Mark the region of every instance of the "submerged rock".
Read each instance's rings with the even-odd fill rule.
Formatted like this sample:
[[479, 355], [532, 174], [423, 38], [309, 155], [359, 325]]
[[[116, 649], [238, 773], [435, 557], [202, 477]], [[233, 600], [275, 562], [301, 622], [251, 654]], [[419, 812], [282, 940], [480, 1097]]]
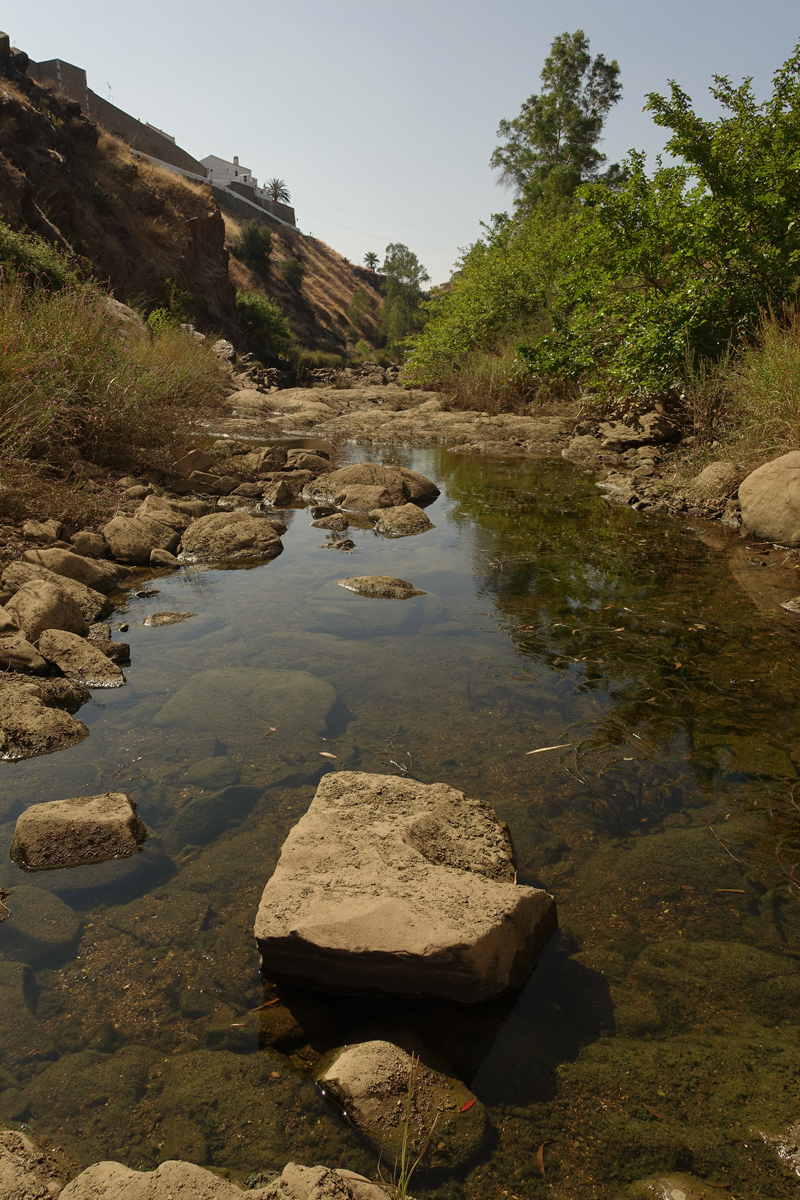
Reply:
[[201, 518], [193, 523], [183, 535], [179, 556], [181, 562], [206, 562], [249, 559], [271, 559], [280, 554], [283, 548], [280, 538], [272, 524], [266, 520], [243, 512], [218, 512]]
[[14, 760], [55, 751], [74, 745], [88, 736], [88, 727], [60, 708], [51, 706], [59, 700], [52, 700], [40, 682], [24, 681], [18, 678], [0, 680], [0, 758]]
[[80, 921], [71, 908], [49, 892], [28, 884], [13, 887], [5, 902], [10, 914], [0, 923], [0, 953], [3, 957], [27, 963], [34, 967], [46, 963], [50, 965], [74, 947], [80, 931]]
[[82, 683], [91, 688], [106, 688], [124, 686], [125, 677], [119, 666], [92, 641], [62, 630], [49, 629], [42, 633], [39, 642], [40, 651], [47, 660], [56, 664], [67, 678]]
[[179, 623], [198, 614], [187, 612], [165, 612], [150, 613], [143, 621], [144, 626], [156, 628]]
[[446, 1064], [432, 1059], [411, 1038], [408, 1047], [383, 1040], [371, 1040], [346, 1046], [319, 1076], [319, 1081], [333, 1096], [352, 1122], [390, 1162], [401, 1157], [410, 1076], [413, 1068], [411, 1115], [409, 1141], [413, 1162], [433, 1129], [430, 1147], [425, 1156], [425, 1167], [459, 1169], [475, 1157], [485, 1144], [490, 1128], [485, 1108], [462, 1082], [453, 1077]]
[[308, 811], [288, 836], [273, 876], [266, 885], [256, 919], [255, 932], [265, 975], [338, 990], [441, 996], [472, 1004], [498, 995], [522, 982], [557, 923], [554, 899], [544, 891], [516, 885], [510, 835], [489, 806], [443, 784], [426, 785], [406, 778], [338, 771], [324, 776]]
[[346, 516], [342, 513], [337, 512], [311, 521], [311, 525], [316, 528], [320, 528], [337, 532], [345, 532], [349, 527], [349, 522]]
[[741, 506], [742, 522], [755, 538], [791, 546], [800, 546], [800, 451], [793, 451], [763, 465], [748, 475], [739, 487], [738, 495]]
[[106, 792], [99, 795], [72, 798], [32, 805], [18, 817], [10, 855], [13, 861], [29, 870], [75, 866], [100, 862], [117, 857], [126, 857], [137, 852], [147, 837], [146, 829], [136, 814], [136, 805], [125, 793]]
[[370, 518], [376, 520], [375, 531], [386, 537], [393, 538], [416, 535], [434, 528], [432, 523], [421, 508], [411, 502], [383, 511], [377, 510], [369, 513]]
[[418, 589], [408, 582], [392, 576], [364, 576], [344, 578], [337, 581], [338, 585], [363, 596], [376, 598], [405, 599], [415, 596], [427, 595], [424, 591]]
[[364, 1177], [344, 1169], [332, 1170], [321, 1166], [305, 1167], [290, 1163], [268, 1183], [243, 1193], [237, 1185], [193, 1163], [176, 1160], [164, 1161], [155, 1171], [139, 1172], [112, 1161], [94, 1164], [69, 1183], [61, 1194], [61, 1200], [172, 1200], [180, 1196], [190, 1200], [240, 1200], [245, 1195], [251, 1200], [387, 1200], [387, 1193]]

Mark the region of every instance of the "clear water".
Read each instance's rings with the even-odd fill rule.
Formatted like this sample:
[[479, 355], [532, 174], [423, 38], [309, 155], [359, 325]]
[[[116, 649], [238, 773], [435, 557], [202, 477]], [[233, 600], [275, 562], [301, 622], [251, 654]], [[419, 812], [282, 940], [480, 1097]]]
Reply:
[[[384, 456], [436, 478], [443, 495], [428, 511], [437, 528], [420, 537], [390, 541], [353, 529], [354, 553], [329, 549], [304, 510], [289, 510], [283, 555], [267, 565], [237, 570], [199, 569], [157, 577], [158, 597], [126, 600], [132, 658], [124, 690], [98, 693], [81, 712], [91, 736], [73, 749], [0, 770], [0, 887], [35, 886], [60, 897], [80, 919], [79, 941], [38, 958], [23, 988], [0, 931], [0, 1120], [48, 1139], [84, 1164], [110, 1156], [143, 1169], [178, 1156], [227, 1170], [237, 1179], [294, 1161], [342, 1164], [373, 1175], [377, 1163], [353, 1130], [328, 1108], [313, 1084], [314, 1065], [329, 1048], [401, 1023], [446, 1057], [487, 1107], [496, 1132], [483, 1157], [459, 1177], [417, 1177], [419, 1196], [615, 1197], [634, 1179], [677, 1169], [731, 1187], [727, 1195], [757, 1199], [794, 1195], [798, 1181], [767, 1140], [797, 1120], [800, 885], [788, 876], [800, 858], [798, 625], [774, 604], [760, 612], [741, 570], [762, 560], [735, 538], [608, 507], [591, 480], [562, 462], [523, 462], [394, 449]], [[491, 803], [512, 829], [521, 881], [543, 885], [557, 896], [561, 927], [522, 990], [484, 1006], [341, 999], [262, 985], [251, 931], [257, 903], [288, 831], [306, 809], [321, 774], [338, 766], [447, 782]], [[144, 853], [121, 864], [23, 876], [7, 858], [16, 816], [29, 803], [111, 788], [128, 791], [152, 833]], [[405, 602], [367, 600], [336, 586], [337, 577], [375, 573], [399, 575], [428, 594]], [[182, 625], [143, 628], [145, 614], [166, 608], [197, 613]]]

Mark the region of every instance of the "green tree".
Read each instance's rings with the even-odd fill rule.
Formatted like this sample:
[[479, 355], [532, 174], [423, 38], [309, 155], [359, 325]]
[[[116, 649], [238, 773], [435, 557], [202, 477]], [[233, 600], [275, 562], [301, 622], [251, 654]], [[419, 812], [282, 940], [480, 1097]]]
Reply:
[[247, 339], [248, 345], [252, 352], [262, 357], [271, 358], [274, 354], [285, 355], [292, 349], [294, 343], [287, 319], [278, 307], [262, 292], [237, 291], [236, 310], [237, 319]]
[[379, 256], [373, 251], [368, 251], [364, 257], [364, 263], [370, 271], [375, 271], [379, 261]]
[[299, 290], [302, 286], [305, 274], [305, 267], [301, 259], [294, 255], [278, 263], [278, 269], [288, 284], [293, 287]]
[[[617, 61], [608, 62], [603, 55], [591, 56], [588, 39], [581, 29], [572, 34], [565, 33], [555, 38], [541, 73], [542, 93], [529, 96], [516, 119], [500, 121], [497, 135], [505, 141], [493, 151], [490, 166], [499, 172], [501, 183], [516, 190], [519, 204], [526, 207], [545, 196], [570, 197], [580, 183], [594, 178], [607, 159], [598, 148], [606, 116], [622, 94]], [[612, 179], [616, 176], [617, 168], [611, 168]]]
[[421, 303], [424, 298], [423, 285], [430, 277], [414, 252], [401, 242], [387, 245], [382, 271], [386, 278], [383, 289], [384, 298], [379, 317], [379, 326], [390, 348], [394, 348], [410, 333], [419, 328], [421, 321]]
[[270, 198], [277, 203], [288, 204], [291, 199], [291, 195], [284, 180], [276, 178], [269, 179], [265, 185], [265, 190]]
[[239, 233], [234, 237], [231, 243], [231, 249], [235, 255], [247, 264], [262, 280], [266, 280], [269, 274], [270, 257], [272, 252], [272, 235], [266, 225], [257, 219], [252, 219], [244, 222]]

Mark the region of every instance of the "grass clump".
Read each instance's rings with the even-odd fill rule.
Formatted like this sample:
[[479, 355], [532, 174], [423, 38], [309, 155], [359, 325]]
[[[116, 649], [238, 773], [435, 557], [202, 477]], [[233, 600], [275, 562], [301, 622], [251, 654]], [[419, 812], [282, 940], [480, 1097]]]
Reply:
[[304, 281], [305, 273], [305, 267], [301, 259], [294, 255], [278, 263], [278, 270], [288, 284], [295, 289], [300, 290]]
[[271, 357], [275, 354], [287, 356], [293, 348], [294, 342], [287, 319], [275, 303], [268, 298], [264, 293], [240, 290], [236, 298], [236, 313], [238, 322], [247, 339], [250, 350], [260, 357]]
[[4, 280], [9, 281], [19, 277], [20, 286], [31, 286], [37, 284], [56, 290], [78, 282], [78, 264], [40, 236], [16, 231], [0, 221], [0, 266]]
[[197, 410], [214, 405], [223, 397], [223, 373], [211, 351], [168, 324], [157, 333], [118, 325], [110, 310], [105, 293], [95, 284], [72, 284], [54, 292], [41, 287], [27, 288], [17, 279], [0, 286], [0, 460], [8, 468], [25, 460], [57, 465], [79, 458], [113, 469], [144, 457], [152, 464], [181, 437], [181, 428]]

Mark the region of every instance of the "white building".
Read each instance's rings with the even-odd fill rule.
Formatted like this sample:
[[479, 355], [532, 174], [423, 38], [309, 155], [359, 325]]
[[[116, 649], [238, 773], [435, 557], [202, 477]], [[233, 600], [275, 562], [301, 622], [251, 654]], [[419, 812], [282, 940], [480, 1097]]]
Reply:
[[241, 165], [237, 156], [230, 162], [214, 155], [210, 155], [199, 161], [206, 167], [209, 180], [213, 180], [218, 186], [227, 186], [229, 182], [235, 180], [241, 183], [245, 183], [257, 188], [257, 180], [249, 169]]

